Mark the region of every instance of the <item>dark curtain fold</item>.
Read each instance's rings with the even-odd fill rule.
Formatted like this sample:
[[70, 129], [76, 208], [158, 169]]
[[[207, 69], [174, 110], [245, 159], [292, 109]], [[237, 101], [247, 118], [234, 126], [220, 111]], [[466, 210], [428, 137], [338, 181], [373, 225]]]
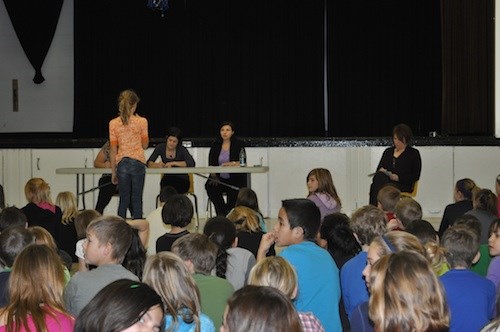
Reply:
[[493, 85], [494, 67], [493, 57], [494, 53], [493, 31], [494, 27], [494, 0], [479, 1], [473, 0], [441, 0], [443, 48], [443, 92], [442, 115], [442, 127], [443, 133], [453, 135], [493, 135], [494, 129], [494, 89]]

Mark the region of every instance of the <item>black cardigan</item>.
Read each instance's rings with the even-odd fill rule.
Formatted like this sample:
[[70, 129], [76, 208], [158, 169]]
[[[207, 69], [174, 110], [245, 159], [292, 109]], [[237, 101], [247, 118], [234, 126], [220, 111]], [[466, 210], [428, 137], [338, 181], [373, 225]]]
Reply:
[[[222, 148], [222, 140], [218, 139], [212, 143], [209, 153], [209, 166], [219, 166], [218, 160], [220, 152]], [[243, 142], [237, 138], [233, 137], [231, 140], [230, 151], [230, 161], [239, 161], [239, 155], [241, 148], [245, 147]], [[246, 187], [246, 173], [241, 174], [231, 173], [229, 175], [229, 179], [218, 179], [224, 182], [228, 182], [233, 184], [239, 187]]]

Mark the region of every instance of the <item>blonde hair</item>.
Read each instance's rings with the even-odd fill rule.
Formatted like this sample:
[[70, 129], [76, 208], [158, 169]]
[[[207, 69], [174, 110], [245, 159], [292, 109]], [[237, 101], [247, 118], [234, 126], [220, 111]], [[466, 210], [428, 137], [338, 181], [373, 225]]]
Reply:
[[32, 234], [34, 238], [34, 242], [39, 245], [45, 245], [54, 250], [57, 251], [57, 246], [55, 241], [52, 235], [44, 228], [40, 226], [33, 226], [28, 228], [28, 229]]
[[50, 197], [50, 186], [46, 181], [41, 178], [31, 178], [26, 184], [24, 190], [25, 190], [25, 194], [27, 201], [33, 203], [37, 204], [42, 202], [46, 202], [52, 204], [52, 201]]
[[419, 239], [414, 235], [404, 231], [391, 231], [384, 235], [375, 237], [369, 246], [375, 245], [377, 248], [377, 253], [379, 257], [385, 256], [395, 252], [399, 252], [403, 250], [411, 250], [419, 253], [425, 256], [426, 253], [424, 248]]
[[331, 173], [328, 169], [320, 168], [315, 168], [309, 172], [307, 176], [306, 181], [312, 176], [314, 176], [318, 182], [318, 188], [316, 192], [321, 193], [325, 193], [331, 196], [337, 203], [339, 207], [342, 205], [334, 184]]
[[72, 192], [66, 191], [65, 192], [61, 192], [57, 195], [56, 200], [56, 204], [61, 208], [62, 212], [62, 218], [61, 222], [66, 225], [73, 221], [78, 214], [77, 202], [76, 197]]
[[119, 114], [123, 124], [127, 125], [130, 117], [132, 114], [131, 110], [133, 106], [137, 104], [140, 100], [137, 94], [132, 89], [128, 89], [121, 92], [118, 99], [118, 104]]
[[27, 320], [27, 316], [31, 317], [36, 331], [47, 331], [45, 320], [46, 314], [56, 318], [56, 312], [60, 312], [70, 317], [64, 308], [64, 304], [62, 299], [65, 282], [63, 269], [58, 254], [52, 249], [45, 245], [32, 244], [28, 246], [16, 257], [9, 280], [9, 292], [10, 300], [8, 305], [0, 310], [0, 315], [5, 318], [6, 326], [8, 332], [17, 331], [24, 329], [29, 330]]
[[268, 286], [276, 288], [285, 294], [288, 298], [292, 299], [296, 296], [297, 282], [297, 276], [295, 271], [291, 265], [283, 258], [279, 256], [271, 256], [261, 260], [251, 269], [248, 281], [248, 285], [261, 286]]
[[415, 251], [403, 250], [403, 251], [385, 256], [378, 260], [373, 267], [370, 274], [371, 284], [371, 295], [369, 301], [369, 317], [374, 323], [376, 331], [396, 332], [403, 331], [421, 332], [426, 331], [447, 331], [450, 317], [444, 291], [437, 277], [425, 257]]
[[245, 206], [236, 206], [226, 217], [235, 224], [237, 231], [256, 232], [262, 231], [259, 222], [256, 212], [252, 209]]
[[195, 331], [200, 332], [200, 314], [201, 310], [200, 301], [200, 294], [195, 282], [183, 261], [176, 255], [170, 252], [161, 252], [148, 258], [145, 267], [143, 281], [151, 287], [159, 294], [163, 301], [165, 313], [171, 315], [174, 323], [165, 331], [177, 331], [178, 317], [179, 314], [185, 322], [193, 321], [195, 324]]

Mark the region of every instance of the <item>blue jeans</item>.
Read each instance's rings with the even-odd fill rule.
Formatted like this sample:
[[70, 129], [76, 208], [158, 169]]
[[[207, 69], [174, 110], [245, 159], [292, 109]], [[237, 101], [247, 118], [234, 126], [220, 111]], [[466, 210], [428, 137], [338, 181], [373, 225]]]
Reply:
[[145, 164], [144, 164], [137, 160], [125, 157], [118, 163], [117, 169], [118, 187], [120, 200], [118, 210], [118, 215], [123, 218], [126, 218], [127, 209], [131, 206], [131, 211], [133, 211], [132, 219], [141, 219], [143, 214], [143, 199], [142, 201], [145, 178]]

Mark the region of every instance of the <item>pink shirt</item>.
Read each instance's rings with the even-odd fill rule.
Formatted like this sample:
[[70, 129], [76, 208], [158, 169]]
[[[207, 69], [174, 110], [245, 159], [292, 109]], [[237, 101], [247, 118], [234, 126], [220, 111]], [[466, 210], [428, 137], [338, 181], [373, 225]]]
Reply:
[[143, 143], [148, 141], [148, 123], [146, 118], [141, 117], [138, 115], [134, 115], [129, 118], [128, 124], [124, 125], [120, 117], [112, 119], [109, 123], [109, 134], [110, 144], [113, 148], [117, 146], [116, 165], [124, 157], [128, 157], [139, 161], [143, 163], [146, 163], [143, 146]]
[[[74, 330], [74, 318], [70, 316], [54, 310], [55, 318], [50, 315], [46, 315], [45, 321], [47, 329], [47, 332], [70, 332]], [[35, 331], [35, 325], [33, 324], [32, 317], [28, 315], [28, 326], [30, 331]], [[6, 332], [6, 325], [0, 327], [0, 332]], [[21, 327], [20, 332], [26, 332], [27, 330]]]

